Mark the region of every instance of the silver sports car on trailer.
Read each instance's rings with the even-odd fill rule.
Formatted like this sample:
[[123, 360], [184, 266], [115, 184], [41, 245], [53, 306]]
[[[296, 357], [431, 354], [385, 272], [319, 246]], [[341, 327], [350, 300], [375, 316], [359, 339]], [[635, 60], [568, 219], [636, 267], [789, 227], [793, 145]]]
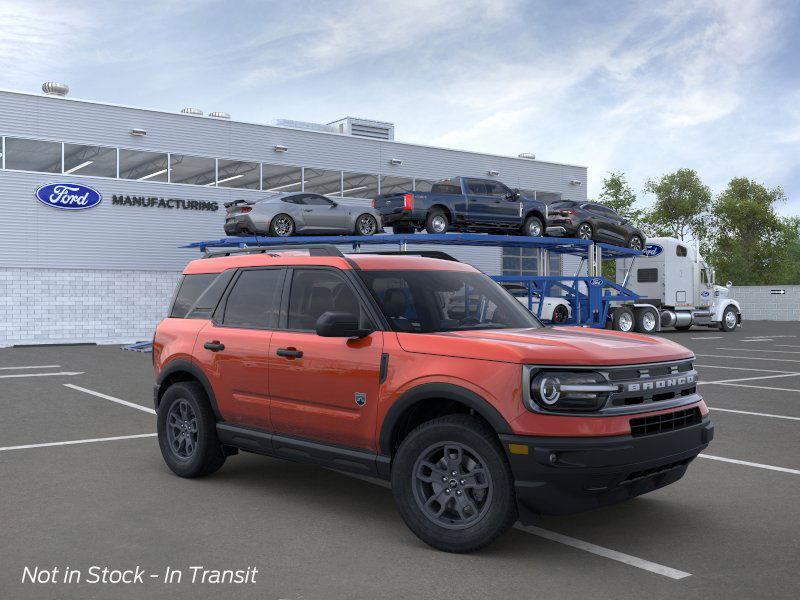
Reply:
[[304, 235], [313, 234], [330, 235], [343, 234], [368, 236], [382, 231], [381, 214], [369, 206], [343, 203], [318, 194], [301, 192], [271, 194], [264, 198], [252, 201], [240, 200], [225, 204], [227, 212], [224, 229], [227, 235], [257, 235], [283, 237], [299, 234]]

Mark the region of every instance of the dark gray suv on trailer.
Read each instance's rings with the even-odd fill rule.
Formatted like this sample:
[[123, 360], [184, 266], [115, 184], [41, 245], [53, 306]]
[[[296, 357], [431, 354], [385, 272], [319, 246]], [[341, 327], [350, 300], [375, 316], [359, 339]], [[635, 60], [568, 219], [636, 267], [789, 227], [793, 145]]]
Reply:
[[299, 234], [313, 234], [326, 235], [349, 234], [369, 236], [382, 231], [381, 214], [372, 207], [354, 204], [344, 204], [322, 195], [302, 192], [272, 194], [264, 198], [252, 201], [240, 200], [225, 204], [227, 212], [224, 229], [227, 235], [257, 235], [283, 237]]

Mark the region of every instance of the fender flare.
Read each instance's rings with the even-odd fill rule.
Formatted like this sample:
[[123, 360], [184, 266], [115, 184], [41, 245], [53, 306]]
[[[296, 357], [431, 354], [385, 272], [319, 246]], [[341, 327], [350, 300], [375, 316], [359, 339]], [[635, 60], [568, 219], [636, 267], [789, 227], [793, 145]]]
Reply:
[[739, 303], [734, 299], [728, 298], [722, 303], [720, 303], [714, 314], [714, 322], [720, 322], [725, 311], [729, 307], [733, 307], [736, 311], [738, 315], [741, 315], [741, 309]]
[[181, 359], [176, 359], [167, 364], [160, 372], [156, 382], [157, 390], [156, 404], [155, 409], [158, 410], [158, 406], [162, 393], [161, 387], [163, 383], [169, 376], [179, 372], [184, 372], [191, 375], [201, 383], [208, 398], [213, 412], [218, 422], [224, 421], [218, 408], [215, 395], [212, 387], [205, 373], [196, 365], [188, 361]]
[[382, 455], [390, 456], [392, 451], [391, 444], [394, 431], [402, 416], [409, 408], [425, 400], [438, 399], [452, 400], [463, 404], [472, 409], [489, 423], [498, 434], [509, 434], [513, 433], [509, 424], [499, 411], [486, 400], [470, 390], [453, 384], [443, 383], [429, 383], [419, 385], [403, 393], [391, 406], [384, 417], [379, 436], [379, 448]]

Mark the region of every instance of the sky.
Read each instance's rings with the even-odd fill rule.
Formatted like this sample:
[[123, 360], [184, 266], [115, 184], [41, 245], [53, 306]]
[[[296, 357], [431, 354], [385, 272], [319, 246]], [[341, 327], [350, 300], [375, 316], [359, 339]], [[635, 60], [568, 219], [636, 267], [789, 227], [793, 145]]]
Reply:
[[348, 115], [393, 122], [400, 141], [508, 155], [531, 151], [540, 160], [586, 165], [589, 171], [588, 196], [597, 196], [608, 171], [623, 171], [644, 205], [652, 200], [641, 192], [645, 181], [683, 167], [693, 168], [716, 194], [735, 176], [748, 176], [770, 187], [782, 186], [789, 200], [779, 207], [781, 214], [800, 215], [800, 35], [800, 2], [775, 0], [613, 1], [419, 0], [312, 2], [145, 0], [118, 2], [0, 0], [0, 89], [37, 92], [44, 80], [69, 83], [71, 97], [174, 111], [186, 106], [230, 112], [234, 119], [264, 123], [276, 118], [326, 122]]

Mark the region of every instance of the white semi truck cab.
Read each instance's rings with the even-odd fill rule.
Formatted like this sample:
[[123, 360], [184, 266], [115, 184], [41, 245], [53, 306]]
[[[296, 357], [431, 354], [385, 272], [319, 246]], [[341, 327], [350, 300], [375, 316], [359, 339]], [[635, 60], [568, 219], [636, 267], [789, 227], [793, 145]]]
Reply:
[[610, 313], [612, 328], [624, 331], [635, 330], [642, 333], [651, 333], [662, 328], [674, 328], [678, 330], [688, 330], [693, 325], [719, 328], [723, 331], [734, 331], [741, 323], [742, 317], [739, 303], [730, 297], [730, 282], [725, 286], [715, 285], [714, 270], [706, 264], [696, 249], [674, 237], [649, 238], [641, 256], [616, 260], [616, 281], [641, 297], [636, 303], [616, 305]]

